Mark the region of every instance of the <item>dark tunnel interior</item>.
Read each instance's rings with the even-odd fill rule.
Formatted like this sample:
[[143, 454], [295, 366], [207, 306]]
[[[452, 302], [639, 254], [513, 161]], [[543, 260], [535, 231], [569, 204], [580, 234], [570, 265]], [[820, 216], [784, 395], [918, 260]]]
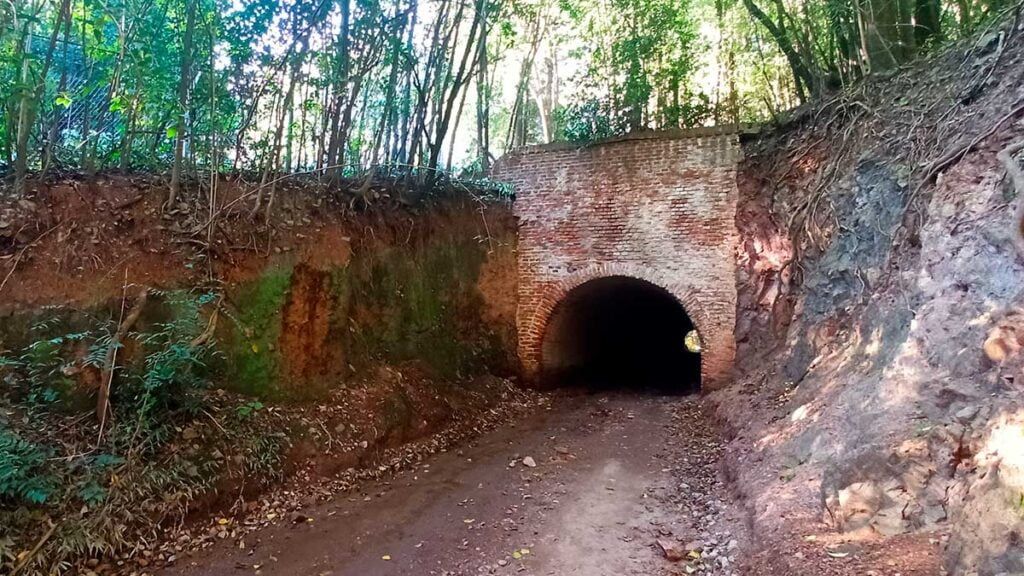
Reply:
[[542, 347], [542, 379], [545, 385], [579, 387], [595, 390], [624, 389], [662, 393], [688, 393], [700, 390], [701, 353], [688, 350], [685, 343], [686, 335], [696, 328], [683, 307], [673, 295], [652, 283], [624, 276], [612, 276], [589, 281], [572, 290], [556, 307], [548, 323]]

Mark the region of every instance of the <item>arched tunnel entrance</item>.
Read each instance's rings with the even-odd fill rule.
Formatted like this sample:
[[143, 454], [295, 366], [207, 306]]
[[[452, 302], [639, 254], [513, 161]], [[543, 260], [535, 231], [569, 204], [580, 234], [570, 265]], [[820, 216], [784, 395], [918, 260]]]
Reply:
[[[570, 291], [555, 307], [545, 329], [541, 352], [541, 379], [546, 386], [581, 386], [593, 389], [621, 388], [669, 393], [686, 393], [699, 391], [701, 383], [701, 357], [694, 324], [677, 298], [663, 288], [649, 282], [626, 276], [609, 276], [588, 281]], [[691, 350], [687, 347], [688, 334]]]

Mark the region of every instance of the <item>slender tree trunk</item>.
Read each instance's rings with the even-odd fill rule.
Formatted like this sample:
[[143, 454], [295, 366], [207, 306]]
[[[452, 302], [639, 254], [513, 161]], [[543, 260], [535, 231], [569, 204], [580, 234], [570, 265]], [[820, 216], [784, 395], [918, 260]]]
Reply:
[[[407, 160], [409, 153], [409, 146], [410, 132], [413, 121], [412, 93], [415, 70], [411, 64], [406, 63], [402, 94], [402, 103], [399, 118], [400, 133], [396, 136], [398, 145], [392, 158], [392, 162], [401, 162]], [[416, 0], [411, 0], [409, 7], [411, 18], [406, 37], [405, 58], [409, 60], [414, 52], [414, 34], [418, 18], [417, 4]]]
[[[446, 99], [441, 102], [442, 106], [438, 115], [436, 126], [434, 131], [435, 137], [430, 149], [430, 154], [428, 166], [431, 184], [437, 177], [436, 172], [439, 162], [444, 140], [449, 128], [455, 108], [456, 101], [468, 78], [473, 76], [473, 66], [475, 62], [471, 64], [471, 56], [476, 55], [476, 42], [481, 23], [481, 14], [475, 10], [474, 17], [466, 41], [466, 45], [463, 52], [458, 69], [452, 80]], [[457, 17], [461, 19], [461, 8]]]
[[328, 146], [327, 165], [336, 167], [328, 169], [331, 182], [336, 182], [341, 173], [341, 169], [337, 167], [344, 162], [344, 149], [346, 145], [347, 136], [342, 117], [347, 115], [350, 119], [351, 110], [343, 111], [344, 104], [349, 101], [348, 94], [351, 71], [350, 39], [351, 27], [351, 0], [341, 0], [341, 28], [339, 33], [335, 57], [337, 62], [334, 74], [334, 83], [333, 104], [331, 114], [330, 138]]
[[183, 163], [185, 142], [186, 121], [189, 105], [189, 94], [191, 82], [191, 74], [194, 30], [196, 7], [197, 2], [190, 0], [186, 0], [186, 24], [182, 48], [178, 95], [178, 107], [174, 151], [174, 161], [172, 168], [169, 195], [167, 201], [167, 207], [173, 207], [179, 194]]
[[28, 162], [28, 141], [35, 119], [35, 113], [45, 91], [46, 79], [52, 62], [57, 40], [65, 12], [64, 8], [68, 0], [63, 0], [52, 31], [40, 77], [38, 84], [31, 84], [31, 62], [33, 27], [43, 8], [43, 2], [36, 6], [33, 17], [26, 20], [22, 56], [21, 79], [23, 90], [19, 110], [17, 132], [15, 168], [15, 194], [19, 196], [25, 194]]
[[807, 101], [809, 90], [812, 97], [815, 93], [819, 84], [811, 70], [811, 64], [807, 63], [796, 50], [793, 42], [787, 33], [784, 23], [784, 14], [780, 15], [780, 20], [777, 24], [756, 4], [755, 0], [742, 0], [745, 6], [752, 16], [766, 28], [780, 50], [786, 58], [793, 74], [795, 86], [800, 101]]
[[[63, 34], [64, 38], [63, 59], [57, 93], [62, 94], [66, 91], [67, 85], [68, 50], [71, 34], [71, 0], [63, 0], [61, 8], [61, 13], [63, 21]], [[42, 179], [52, 164], [54, 143], [57, 138], [59, 125], [64, 113], [57, 113], [51, 122], [47, 133], [41, 169], [41, 177]], [[61, 27], [59, 21], [55, 26], [55, 30]]]
[[32, 55], [32, 40], [35, 17], [26, 19], [22, 43], [21, 55], [20, 80], [23, 88], [18, 108], [18, 118], [16, 130], [15, 161], [14, 165], [15, 177], [14, 191], [16, 196], [23, 196], [26, 191], [26, 183], [28, 160], [28, 140], [31, 127], [31, 115], [30, 108], [34, 105], [32, 95], [35, 91], [27, 89], [31, 82], [31, 71], [30, 62]]
[[926, 47], [933, 39], [938, 40], [942, 38], [941, 19], [941, 3], [937, 0], [916, 0], [914, 6], [914, 19], [915, 25], [914, 30], [916, 47], [919, 49]]
[[484, 23], [478, 47], [479, 52], [478, 59], [479, 63], [477, 73], [476, 131], [477, 143], [478, 168], [483, 176], [490, 172], [489, 141], [490, 94], [488, 82], [489, 63], [488, 58], [488, 29], [489, 8], [488, 0], [480, 0], [481, 17]]

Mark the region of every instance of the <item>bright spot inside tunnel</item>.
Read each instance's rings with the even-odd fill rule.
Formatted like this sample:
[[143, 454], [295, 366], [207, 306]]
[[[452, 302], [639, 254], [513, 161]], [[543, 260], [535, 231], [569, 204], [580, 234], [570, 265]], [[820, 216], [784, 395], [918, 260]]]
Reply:
[[547, 325], [541, 351], [541, 378], [547, 386], [581, 386], [593, 389], [628, 389], [672, 393], [686, 393], [700, 390], [701, 360], [695, 326], [678, 300], [664, 289], [646, 281], [623, 276], [611, 276], [588, 281], [569, 292], [555, 308]]

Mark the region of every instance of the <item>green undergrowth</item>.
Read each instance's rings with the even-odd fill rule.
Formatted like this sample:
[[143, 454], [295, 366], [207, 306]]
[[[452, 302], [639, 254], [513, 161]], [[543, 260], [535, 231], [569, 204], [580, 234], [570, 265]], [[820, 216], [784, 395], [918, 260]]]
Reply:
[[[164, 527], [222, 498], [260, 490], [284, 478], [289, 451], [307, 442], [308, 432], [333, 429], [338, 418], [371, 418], [397, 442], [423, 432], [410, 423], [445, 421], [461, 398], [476, 397], [468, 378], [501, 369], [507, 355], [501, 339], [482, 321], [483, 300], [476, 286], [488, 251], [477, 239], [438, 233], [424, 239], [356, 253], [347, 265], [324, 270], [299, 269], [287, 264], [271, 268], [255, 279], [222, 293], [203, 290], [152, 291], [141, 316], [118, 349], [111, 393], [111, 413], [102, 426], [95, 414], [96, 395], [123, 311], [120, 300], [92, 310], [44, 309], [6, 319], [0, 330], [0, 558], [0, 574], [23, 565], [23, 574], [63, 572], [87, 558], [111, 558], [149, 548]], [[294, 382], [287, 376], [289, 363], [281, 348], [283, 316], [302, 274], [311, 297], [327, 308], [329, 324], [321, 350], [331, 370], [313, 372], [319, 382]], [[334, 416], [311, 427], [307, 401], [327, 399], [338, 392], [382, 400], [367, 414]], [[377, 367], [412, 365], [414, 375], [424, 370], [431, 390], [389, 384], [375, 378]]]
[[[119, 319], [110, 309], [92, 314], [60, 310], [24, 327], [27, 343], [0, 355], [0, 463], [0, 573], [20, 567], [24, 574], [62, 572], [83, 558], [108, 556], [143, 546], [154, 538], [162, 520], [182, 517], [194, 501], [211, 493], [218, 483], [234, 477], [254, 477], [253, 482], [271, 482], [280, 472], [287, 436], [258, 430], [257, 420], [232, 412], [233, 399], [209, 388], [214, 375], [208, 365], [220, 355], [211, 342], [201, 340], [217, 295], [199, 291], [154, 292], [143, 319], [117, 349], [121, 366], [112, 381], [111, 412], [101, 427], [92, 407], [81, 400], [94, 398]], [[220, 415], [215, 434], [209, 431], [215, 414]]]

